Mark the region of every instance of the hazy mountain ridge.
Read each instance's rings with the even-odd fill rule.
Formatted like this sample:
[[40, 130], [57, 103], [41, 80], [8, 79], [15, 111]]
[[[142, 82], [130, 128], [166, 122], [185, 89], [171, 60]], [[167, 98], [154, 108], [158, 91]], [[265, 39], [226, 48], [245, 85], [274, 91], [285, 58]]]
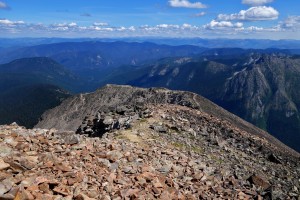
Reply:
[[71, 91], [76, 88], [72, 88], [78, 79], [75, 75], [64, 67], [55, 61], [49, 58], [43, 57], [37, 57], [33, 58], [26, 58], [18, 59], [6, 64], [0, 65], [0, 71], [1, 75], [0, 81], [6, 83], [11, 80], [12, 82], [16, 81], [21, 82], [18, 84], [23, 85], [42, 82], [43, 83], [54, 84], [62, 86], [66, 89]]
[[14, 52], [8, 52], [1, 56], [0, 63], [8, 62], [15, 59], [27, 57], [50, 57], [66, 67], [71, 69], [98, 67], [102, 68], [111, 67], [116, 67], [127, 64], [141, 64], [141, 62], [154, 60], [165, 57], [191, 55], [201, 53], [205, 48], [188, 45], [177, 46], [159, 45], [152, 43], [138, 43], [116, 42], [103, 42], [91, 41], [89, 42], [70, 42], [50, 44], [41, 45], [21, 48], [13, 51]]
[[152, 61], [166, 57], [193, 55], [203, 52], [206, 49], [200, 47], [188, 45], [177, 46], [163, 45], [159, 45], [152, 43], [134, 43], [122, 42], [118, 41], [114, 42], [87, 41], [85, 42], [68, 42], [49, 44], [45, 44], [14, 49], [9, 51], [3, 51], [0, 54], [0, 63], [10, 62], [16, 59], [30, 57], [47, 57], [51, 58], [62, 65], [84, 81], [89, 86], [84, 90], [89, 91], [93, 91], [100, 86], [102, 80], [114, 69], [124, 65], [136, 65], [138, 66], [145, 62]]
[[216, 39], [194, 38], [170, 38], [140, 37], [132, 37], [128, 38], [125, 37], [121, 38], [0, 38], [0, 47], [7, 48], [14, 47], [21, 47], [37, 45], [44, 44], [49, 44], [67, 42], [87, 42], [91, 41], [108, 42], [124, 41], [127, 42], [137, 42], [141, 43], [146, 42], [176, 46], [181, 45], [191, 45], [203, 47], [208, 48], [240, 48], [247, 49], [251, 48], [262, 49], [272, 48], [285, 49], [300, 49], [300, 44], [299, 40], [279, 40], [257, 39]]

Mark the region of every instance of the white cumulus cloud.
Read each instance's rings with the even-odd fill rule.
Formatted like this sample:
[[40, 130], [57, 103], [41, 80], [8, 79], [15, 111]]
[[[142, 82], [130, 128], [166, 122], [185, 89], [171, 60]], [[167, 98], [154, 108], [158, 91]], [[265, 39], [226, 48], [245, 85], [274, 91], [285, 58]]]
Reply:
[[239, 22], [235, 23], [233, 23], [230, 21], [220, 21], [212, 20], [211, 22], [205, 25], [204, 24], [204, 28], [209, 29], [224, 28], [241, 28], [243, 27], [243, 23]]
[[0, 19], [0, 25], [6, 25], [11, 26], [25, 24], [25, 22], [23, 21], [11, 21], [7, 19]]
[[155, 27], [159, 28], [168, 29], [176, 28], [180, 28], [180, 26], [179, 25], [167, 24], [160, 24]]
[[247, 10], [242, 10], [238, 13], [232, 14], [219, 14], [217, 18], [219, 20], [229, 21], [238, 20], [254, 21], [273, 20], [277, 19], [279, 15], [279, 12], [272, 7], [262, 6], [258, 6], [256, 7], [252, 7]]
[[273, 2], [273, 0], [243, 0], [242, 3], [245, 4], [255, 6], [262, 5]]
[[76, 27], [77, 25], [78, 24], [74, 22], [70, 22], [72, 23], [68, 24], [69, 27]]
[[95, 26], [108, 26], [108, 23], [100, 22], [96, 22], [92, 24]]
[[193, 2], [195, 3], [188, 1], [190, 0], [169, 0], [169, 4], [171, 7], [175, 7], [190, 8], [205, 8], [208, 7], [204, 4], [200, 2]]

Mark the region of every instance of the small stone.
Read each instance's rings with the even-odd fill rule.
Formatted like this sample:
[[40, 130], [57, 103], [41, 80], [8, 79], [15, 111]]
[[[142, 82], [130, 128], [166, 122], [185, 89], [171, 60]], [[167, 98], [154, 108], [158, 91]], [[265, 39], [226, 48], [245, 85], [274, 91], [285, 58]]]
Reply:
[[167, 133], [168, 130], [165, 126], [161, 125], [151, 125], [150, 128], [157, 132], [162, 133]]
[[171, 166], [166, 165], [161, 168], [157, 169], [159, 172], [164, 173], [164, 174], [169, 173], [169, 172], [171, 168]]
[[10, 167], [10, 165], [9, 164], [4, 162], [3, 159], [0, 158], [0, 170], [4, 170]]
[[20, 165], [29, 170], [33, 169], [36, 165], [35, 163], [31, 162], [26, 159], [21, 159], [20, 161]]
[[18, 127], [18, 124], [15, 122], [14, 122], [9, 125], [12, 126]]
[[114, 151], [109, 151], [106, 156], [108, 160], [113, 161], [111, 162], [115, 162], [117, 161], [121, 158], [123, 157], [123, 153], [122, 155], [119, 151], [116, 150], [112, 150]]
[[83, 194], [80, 194], [76, 196], [75, 199], [76, 200], [95, 200], [97, 199], [91, 198]]
[[261, 187], [264, 190], [268, 189], [268, 187], [269, 189], [271, 185], [264, 179], [262, 177], [255, 175], [253, 175], [247, 179], [250, 183], [256, 185], [257, 187]]
[[72, 171], [72, 167], [67, 165], [68, 164], [62, 163], [58, 164], [56, 164], [55, 167], [56, 169], [61, 171], [64, 172], [68, 172]]
[[119, 166], [120, 165], [116, 162], [111, 164], [109, 169], [112, 171], [117, 170]]
[[11, 180], [7, 179], [3, 180], [0, 184], [0, 195], [2, 195], [9, 191], [13, 186], [14, 184]]
[[9, 194], [0, 195], [0, 199], [3, 200], [14, 200], [15, 198], [15, 196], [11, 194], [7, 193]]
[[112, 117], [108, 116], [106, 116], [103, 121], [103, 124], [109, 125], [113, 124], [114, 121]]
[[26, 167], [25, 169], [23, 166], [16, 162], [7, 162], [10, 164], [10, 168], [15, 172], [21, 173], [20, 172], [26, 171]]
[[133, 172], [133, 168], [130, 166], [125, 166], [122, 171], [127, 174], [129, 174]]
[[49, 184], [45, 183], [43, 183], [39, 185], [39, 190], [40, 190], [47, 194], [50, 194]]
[[140, 185], [146, 184], [148, 182], [142, 177], [139, 176], [135, 178], [137, 179], [137, 180]]
[[35, 191], [40, 190], [38, 185], [32, 185], [26, 188], [28, 189], [26, 190], [31, 191]]
[[153, 182], [153, 186], [156, 188], [163, 188], [163, 185], [158, 178], [155, 178]]
[[52, 190], [55, 192], [62, 195], [67, 196], [71, 193], [67, 187], [63, 185], [60, 185], [56, 187]]
[[109, 161], [110, 160], [99, 158], [98, 157], [98, 162], [103, 166], [107, 166], [105, 167], [110, 168], [111, 164]]
[[160, 190], [158, 188], [152, 187], [152, 189], [153, 193], [157, 195], [160, 194]]
[[14, 200], [31, 200], [35, 199], [33, 195], [29, 192], [23, 189], [20, 189], [17, 194]]
[[11, 145], [11, 146], [15, 147], [18, 143], [19, 142], [15, 141], [15, 139], [11, 137], [7, 137], [9, 138], [5, 138], [4, 142], [7, 144]]
[[38, 176], [40, 177], [36, 177], [34, 180], [34, 183], [38, 185], [42, 183], [50, 181], [45, 177], [41, 176]]
[[70, 132], [65, 132], [57, 133], [57, 136], [58, 134], [61, 138], [64, 144], [71, 145], [78, 144], [80, 142], [80, 138], [79, 135], [76, 135], [75, 132], [69, 131]]
[[11, 154], [12, 152], [12, 148], [11, 148], [4, 144], [1, 144], [0, 147], [0, 157], [5, 157]]
[[21, 181], [22, 186], [27, 187], [29, 187], [33, 185], [38, 185], [36, 184], [35, 184], [34, 180], [35, 182], [35, 178], [33, 177], [29, 177], [25, 178], [25, 179]]

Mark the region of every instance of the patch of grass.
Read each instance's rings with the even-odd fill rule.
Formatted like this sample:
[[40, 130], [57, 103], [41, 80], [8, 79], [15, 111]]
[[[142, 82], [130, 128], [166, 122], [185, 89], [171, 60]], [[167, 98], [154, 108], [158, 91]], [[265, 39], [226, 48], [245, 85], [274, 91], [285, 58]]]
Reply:
[[204, 150], [202, 148], [195, 146], [189, 147], [185, 144], [177, 142], [175, 142], [171, 144], [173, 145], [173, 146], [181, 150], [189, 150], [194, 152], [198, 154], [200, 154], [204, 153]]
[[191, 150], [195, 152], [196, 153], [201, 154], [205, 151], [203, 149], [195, 146], [192, 146]]
[[118, 139], [128, 139], [124, 136], [126, 135], [120, 134], [119, 134], [115, 136], [117, 140]]
[[171, 144], [173, 145], [173, 146], [179, 149], [185, 149], [186, 147], [187, 146], [183, 144], [178, 142], [175, 142]]
[[196, 140], [196, 137], [194, 135], [190, 134], [188, 134], [188, 138], [192, 140]]
[[144, 123], [147, 122], [147, 119], [143, 118], [139, 120], [140, 123]]
[[127, 129], [128, 130], [123, 131], [118, 135], [115, 137], [118, 139], [123, 139], [127, 140], [131, 142], [137, 143], [141, 143], [142, 141], [140, 137], [135, 134], [131, 133], [133, 132], [131, 131]]
[[219, 164], [222, 164], [223, 162], [223, 160], [213, 155], [211, 157], [212, 160]]

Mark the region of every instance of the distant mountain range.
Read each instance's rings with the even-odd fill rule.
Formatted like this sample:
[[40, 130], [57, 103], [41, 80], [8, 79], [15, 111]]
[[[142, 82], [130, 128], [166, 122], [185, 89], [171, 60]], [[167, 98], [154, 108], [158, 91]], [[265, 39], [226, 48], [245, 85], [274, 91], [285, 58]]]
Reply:
[[45, 44], [50, 44], [68, 42], [89, 42], [93, 41], [102, 42], [114, 42], [118, 41], [131, 42], [139, 42], [137, 43], [149, 42], [158, 44], [162, 44], [174, 46], [185, 45], [190, 45], [208, 48], [233, 48], [256, 49], [265, 49], [269, 48], [286, 49], [300, 49], [300, 40], [279, 40], [257, 39], [228, 39], [222, 38], [216, 39], [194, 38], [175, 38], [153, 37], [131, 37], [129, 38], [0, 38], [0, 47], [7, 48], [14, 48], [30, 46]]
[[[17, 59], [29, 57], [48, 57], [53, 59], [70, 70], [76, 75], [89, 82], [95, 85], [89, 90], [92, 91], [99, 87], [98, 81], [107, 76], [113, 68], [119, 67], [123, 65], [139, 65], [143, 63], [148, 62], [167, 57], [196, 55], [204, 51], [206, 49], [204, 48], [189, 45], [181, 46], [158, 45], [153, 43], [146, 43], [104, 42], [90, 41], [88, 42], [70, 42], [50, 44], [46, 44], [35, 46], [26, 47], [14, 49], [9, 49], [6, 51], [0, 51], [0, 63], [6, 63]], [[80, 91], [85, 91], [85, 88]]]
[[[16, 59], [0, 66], [0, 80], [1, 98], [8, 101], [2, 101], [1, 112], [8, 113], [3, 109], [11, 100], [15, 106], [8, 112], [17, 113], [19, 109], [18, 105], [27, 105], [22, 102], [34, 102], [36, 88], [50, 95], [52, 99], [41, 99], [42, 105], [49, 105], [39, 110], [30, 121], [22, 124], [32, 126], [38, 119], [40, 114], [44, 111], [59, 104], [60, 101], [71, 94], [68, 93], [88, 92], [109, 83], [122, 84], [127, 84], [144, 87], [166, 87], [172, 89], [192, 91], [205, 97], [246, 120], [269, 132], [290, 146], [300, 151], [300, 93], [297, 89], [300, 84], [300, 56], [296, 55], [298, 50], [284, 49], [255, 49], [225, 48], [209, 49], [193, 46], [180, 46], [158, 45], [150, 43], [102, 42], [73, 42], [41, 45], [21, 48], [13, 51], [3, 50], [0, 57], [1, 63], [7, 60]], [[28, 96], [21, 92], [26, 90], [30, 91]], [[9, 119], [18, 121], [19, 117], [13, 117]], [[19, 104], [13, 99], [20, 99]], [[2, 120], [8, 114], [3, 114]], [[58, 100], [53, 102], [52, 98]], [[31, 106], [27, 106], [31, 111]]]
[[[152, 63], [159, 59], [171, 57], [197, 57], [202, 56], [214, 57], [222, 56], [222, 58], [236, 56], [243, 56], [252, 53], [266, 53], [271, 54], [273, 53], [289, 55], [300, 53], [300, 50], [294, 49], [252, 49], [230, 48], [220, 48], [210, 49], [197, 46], [187, 45], [176, 46], [160, 44], [161, 45], [147, 42], [139, 43], [141, 42], [105, 42], [95, 41], [73, 42], [51, 43], [57, 40], [49, 40], [49, 44], [44, 44], [33, 46], [28, 46], [16, 48], [10, 48], [0, 51], [0, 63], [7, 63], [16, 59], [32, 57], [49, 57], [65, 67], [80, 79], [84, 86], [80, 87], [76, 87], [78, 92], [92, 91], [103, 85], [103, 80], [108, 78], [114, 70], [118, 70], [121, 66], [123, 71], [124, 66], [134, 66], [139, 67], [146, 64]], [[46, 42], [46, 39], [39, 41], [34, 42]]]

